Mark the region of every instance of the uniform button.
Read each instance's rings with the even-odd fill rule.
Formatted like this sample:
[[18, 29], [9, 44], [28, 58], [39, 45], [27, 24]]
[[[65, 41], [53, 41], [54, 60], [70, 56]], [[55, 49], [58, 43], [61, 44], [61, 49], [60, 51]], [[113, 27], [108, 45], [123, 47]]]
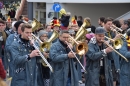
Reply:
[[32, 75], [32, 74], [31, 73], [31, 75]]

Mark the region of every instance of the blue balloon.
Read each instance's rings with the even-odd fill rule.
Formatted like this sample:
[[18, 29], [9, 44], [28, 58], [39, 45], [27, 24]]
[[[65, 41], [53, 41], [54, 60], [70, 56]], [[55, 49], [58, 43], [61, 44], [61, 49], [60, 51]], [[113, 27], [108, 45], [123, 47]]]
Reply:
[[61, 9], [61, 5], [57, 3], [53, 5], [53, 8], [54, 12], [59, 12]]

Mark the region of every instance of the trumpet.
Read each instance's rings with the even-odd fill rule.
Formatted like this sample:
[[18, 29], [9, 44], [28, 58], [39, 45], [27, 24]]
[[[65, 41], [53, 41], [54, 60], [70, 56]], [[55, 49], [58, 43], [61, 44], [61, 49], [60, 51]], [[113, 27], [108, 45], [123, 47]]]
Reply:
[[[39, 53], [41, 57], [48, 67], [50, 68], [51, 72], [53, 72], [52, 66], [51, 66], [43, 55], [39, 49], [39, 47], [36, 47], [38, 46], [34, 43], [32, 43], [34, 48], [39, 51]], [[30, 36], [29, 38], [30, 42], [32, 40]]]
[[[108, 40], [112, 40], [114, 45], [114, 48], [109, 44], [107, 42], [104, 42], [107, 46], [110, 47], [112, 50], [115, 51], [118, 55], [120, 55], [126, 62], [129, 62], [128, 59], [118, 52], [115, 49], [118, 49], [121, 48], [121, 46], [123, 45], [122, 42], [120, 42], [119, 38], [118, 40], [113, 40], [105, 36], [105, 38], [107, 38]], [[114, 49], [114, 48], [116, 48]], [[121, 43], [121, 44], [120, 44]]]
[[74, 55], [76, 59], [79, 63], [83, 69], [86, 74], [87, 72], [81, 63], [78, 58], [69, 45], [67, 41], [65, 41], [71, 51]]

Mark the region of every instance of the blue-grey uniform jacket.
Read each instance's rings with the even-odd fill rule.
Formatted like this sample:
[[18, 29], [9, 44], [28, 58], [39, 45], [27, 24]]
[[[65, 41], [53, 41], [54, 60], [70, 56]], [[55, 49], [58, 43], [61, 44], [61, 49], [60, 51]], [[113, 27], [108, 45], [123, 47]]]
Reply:
[[19, 35], [16, 33], [12, 34], [10, 34], [7, 39], [6, 41], [5, 48], [4, 58], [6, 62], [5, 61], [7, 68], [6, 66], [6, 70], [9, 66], [9, 76], [12, 77], [13, 73], [13, 67], [12, 60], [13, 62], [13, 57], [11, 57], [10, 52], [12, 50], [11, 45], [13, 42], [13, 41], [18, 39]]
[[[112, 57], [113, 58], [116, 71], [117, 72], [119, 73], [120, 71], [120, 66], [119, 55], [115, 52], [111, 53], [113, 54]], [[115, 37], [115, 33], [111, 31], [110, 34], [112, 39]], [[104, 34], [108, 37], [109, 37], [107, 33]], [[117, 51], [118, 51], [118, 50], [117, 49]], [[119, 76], [118, 75], [118, 77], [119, 77]]]
[[30, 54], [32, 50], [33, 50], [35, 49], [31, 46], [30, 46], [29, 42], [25, 44], [25, 43], [22, 42], [20, 38], [19, 39], [13, 42], [11, 46], [12, 50], [11, 51], [11, 56], [13, 59], [13, 64], [14, 68], [13, 66], [14, 72], [13, 77], [11, 82], [11, 86], [42, 86], [42, 85], [38, 83], [38, 79], [41, 80], [40, 78], [42, 77], [38, 77], [37, 71], [38, 73], [38, 68], [36, 60], [36, 57], [31, 58], [30, 60], [28, 59], [26, 58], [28, 58], [28, 54]]
[[53, 43], [50, 49], [50, 53], [49, 54], [51, 62], [51, 65], [54, 71], [55, 72], [51, 73], [50, 78], [50, 86], [66, 86], [68, 78], [69, 68], [70, 66], [71, 78], [71, 86], [78, 86], [78, 82], [79, 80], [77, 71], [75, 67], [73, 59], [69, 59], [67, 53], [68, 55], [68, 53], [61, 43], [60, 43], [59, 39], [57, 42]]
[[96, 38], [92, 38], [89, 44], [88, 45], [88, 52], [86, 54], [86, 69], [87, 73], [85, 77], [86, 79], [85, 86], [100, 86], [99, 80], [100, 74], [100, 67], [101, 69], [100, 64], [100, 59], [103, 58], [104, 58], [104, 66], [105, 76], [106, 82], [106, 86], [113, 86], [113, 79], [112, 74], [111, 67], [109, 59], [112, 59], [108, 57], [112, 56], [111, 55], [111, 53], [105, 55], [100, 49], [96, 42]]
[[120, 68], [121, 66], [120, 77], [120, 86], [130, 86], [130, 52], [129, 53], [127, 43], [125, 40], [124, 43], [121, 49], [119, 49], [119, 52], [125, 57], [129, 60], [129, 62], [127, 62], [123, 59], [121, 57]]

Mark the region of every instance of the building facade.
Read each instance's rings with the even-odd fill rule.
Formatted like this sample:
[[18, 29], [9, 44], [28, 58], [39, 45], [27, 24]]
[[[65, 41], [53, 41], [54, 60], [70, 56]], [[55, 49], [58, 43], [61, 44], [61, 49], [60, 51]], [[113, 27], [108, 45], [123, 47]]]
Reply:
[[54, 11], [52, 7], [53, 7], [54, 3], [59, 3], [63, 9], [64, 8], [67, 12], [71, 12], [71, 16], [77, 15], [78, 16], [83, 16], [83, 18], [88, 17], [90, 17], [93, 25], [98, 26], [97, 20], [98, 22], [99, 17], [103, 16], [106, 17], [113, 17], [114, 19], [118, 18], [126, 13], [128, 13], [130, 10], [129, 8], [130, 4], [130, 0], [105, 0], [107, 1], [101, 0], [76, 0], [78, 1], [72, 0], [44, 0], [44, 2], [41, 0], [27, 0], [28, 4], [28, 16], [30, 19], [35, 18], [42, 22], [43, 23], [49, 23], [51, 19], [55, 16], [57, 16]]

